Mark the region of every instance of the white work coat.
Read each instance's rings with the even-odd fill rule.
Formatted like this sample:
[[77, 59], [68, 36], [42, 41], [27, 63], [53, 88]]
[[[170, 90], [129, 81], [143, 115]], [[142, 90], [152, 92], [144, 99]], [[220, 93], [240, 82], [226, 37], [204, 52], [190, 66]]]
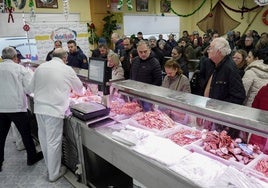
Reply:
[[6, 112], [4, 113], [15, 112], [27, 112], [27, 99], [25, 91], [25, 88], [29, 85], [32, 78], [33, 74], [32, 70], [28, 69], [21, 65], [16, 63], [13, 61], [9, 59], [4, 59], [4, 62], [0, 63], [0, 112]]
[[52, 60], [42, 64], [36, 69], [32, 81], [28, 90], [34, 93], [34, 113], [39, 114], [47, 115], [60, 118], [64, 118], [65, 111], [69, 108], [69, 95], [72, 89], [78, 94], [82, 94], [83, 87], [82, 83], [72, 68], [64, 63], [61, 59], [57, 57], [53, 57]]

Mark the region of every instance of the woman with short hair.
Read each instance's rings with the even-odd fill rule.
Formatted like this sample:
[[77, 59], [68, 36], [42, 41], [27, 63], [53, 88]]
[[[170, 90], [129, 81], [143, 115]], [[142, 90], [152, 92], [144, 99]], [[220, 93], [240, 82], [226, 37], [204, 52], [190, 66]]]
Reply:
[[112, 80], [124, 79], [124, 69], [123, 69], [118, 55], [114, 53], [110, 53], [107, 58], [108, 62], [108, 67], [111, 67], [112, 69], [112, 77], [111, 81]]

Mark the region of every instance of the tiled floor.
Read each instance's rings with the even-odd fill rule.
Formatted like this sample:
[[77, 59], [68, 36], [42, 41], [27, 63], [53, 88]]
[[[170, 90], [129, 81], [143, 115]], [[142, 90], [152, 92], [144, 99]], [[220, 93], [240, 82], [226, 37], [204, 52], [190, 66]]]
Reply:
[[53, 183], [49, 183], [47, 176], [47, 171], [45, 165], [44, 160], [39, 161], [38, 163], [32, 166], [27, 166], [26, 161], [26, 150], [21, 151], [17, 151], [15, 144], [9, 133], [6, 141], [5, 150], [5, 160], [3, 164], [3, 169], [0, 173], [0, 187], [3, 188], [75, 188], [65, 177], [60, 178], [57, 182]]
[[[32, 166], [27, 166], [26, 161], [26, 150], [18, 151], [14, 142], [14, 140], [11, 136], [11, 134], [8, 134], [5, 147], [5, 160], [3, 164], [2, 172], [0, 172], [0, 188], [86, 188], [89, 187], [76, 181], [77, 180], [75, 176], [72, 172], [68, 171], [64, 176], [57, 181], [53, 183], [49, 183], [47, 176], [47, 171], [45, 165], [44, 160], [39, 161], [38, 163]], [[133, 188], [146, 188], [138, 182], [134, 180]], [[37, 146], [37, 150], [40, 151], [40, 146]], [[94, 187], [96, 186], [91, 186]]]

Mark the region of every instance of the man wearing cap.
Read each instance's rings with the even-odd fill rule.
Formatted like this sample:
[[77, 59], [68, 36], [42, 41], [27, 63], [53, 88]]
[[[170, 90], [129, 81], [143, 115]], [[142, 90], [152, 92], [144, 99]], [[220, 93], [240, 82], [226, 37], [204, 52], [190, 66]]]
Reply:
[[120, 39], [120, 37], [118, 33], [113, 33], [111, 36], [111, 40], [114, 45], [114, 52], [120, 56], [121, 56], [122, 52], [122, 51], [124, 48], [123, 43], [123, 39]]
[[9, 46], [12, 47], [16, 50], [17, 54], [17, 60], [19, 64], [21, 61], [21, 59], [25, 59], [25, 58], [18, 49], [14, 46]]
[[100, 39], [99, 37], [98, 43], [98, 47], [96, 49], [92, 50], [92, 54], [91, 57], [100, 57], [100, 53], [99, 46], [102, 45], [107, 45], [107, 43], [106, 39], [101, 37]]
[[150, 36], [148, 39], [149, 45], [151, 49], [153, 54], [154, 54], [154, 56], [159, 62], [163, 71], [164, 68], [164, 56], [162, 52], [159, 48], [158, 46], [157, 48], [157, 40], [155, 36]]

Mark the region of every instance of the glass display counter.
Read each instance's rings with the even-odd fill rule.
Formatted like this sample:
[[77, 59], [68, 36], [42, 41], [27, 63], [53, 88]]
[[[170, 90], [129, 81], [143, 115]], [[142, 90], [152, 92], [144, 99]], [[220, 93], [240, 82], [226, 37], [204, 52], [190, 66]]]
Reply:
[[[268, 137], [268, 112], [260, 110], [203, 97], [186, 93], [179, 92], [160, 87], [129, 80], [112, 82], [112, 86], [117, 93], [116, 97], [120, 96], [125, 101], [141, 101], [166, 109], [183, 114], [191, 118], [186, 121], [184, 119], [180, 122], [189, 127], [193, 126], [197, 127], [196, 120], [198, 118], [240, 130]], [[123, 172], [123, 176], [128, 180], [128, 176], [140, 182], [147, 187], [204, 187], [204, 185], [200, 184], [181, 174], [177, 173], [168, 166], [150, 157], [147, 157], [133, 149], [132, 144], [121, 142], [113, 138], [114, 132], [125, 129], [124, 121], [117, 120], [114, 124], [101, 123], [97, 125], [93, 125], [89, 122], [82, 121], [74, 117], [77, 126], [81, 128], [81, 137], [85, 161], [90, 158], [91, 164], [93, 159], [99, 160], [89, 155], [96, 155], [110, 164], [119, 170]], [[107, 168], [97, 164], [94, 168], [87, 169], [90, 163], [85, 162], [85, 174], [88, 184], [90, 184], [90, 173], [96, 173], [102, 168]], [[109, 97], [111, 102], [115, 96], [113, 93]], [[119, 186], [121, 183], [110, 186]], [[222, 161], [214, 158], [216, 165], [216, 161]], [[172, 154], [172, 152], [166, 154], [167, 156]], [[226, 166], [231, 166], [231, 162]], [[240, 167], [238, 164], [237, 169]]]

